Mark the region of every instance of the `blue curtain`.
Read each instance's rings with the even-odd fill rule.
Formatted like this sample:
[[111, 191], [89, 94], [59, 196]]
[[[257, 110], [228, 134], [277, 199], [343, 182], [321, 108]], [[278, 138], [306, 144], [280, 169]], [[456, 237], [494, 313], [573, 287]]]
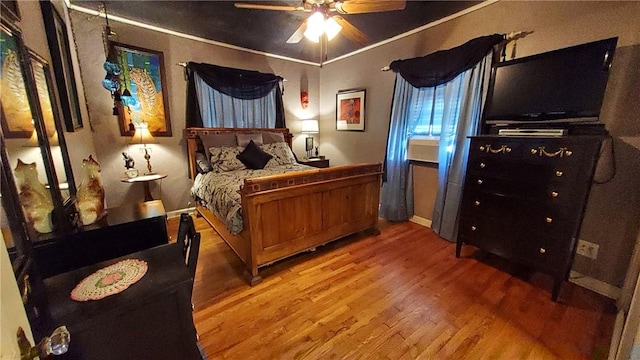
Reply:
[[276, 128], [276, 107], [277, 87], [273, 87], [266, 96], [254, 99], [241, 99], [227, 95], [209, 86], [198, 74], [194, 74], [196, 93], [203, 127], [251, 128]]
[[390, 221], [405, 221], [413, 215], [413, 189], [411, 168], [407, 156], [408, 139], [413, 135], [425, 101], [432, 98], [433, 88], [421, 89], [415, 88], [398, 73], [396, 79], [388, 139], [387, 144], [385, 164], [385, 172], [386, 180], [381, 191], [381, 198], [380, 217]]
[[442, 237], [451, 241], [455, 241], [457, 234], [457, 225], [467, 163], [469, 147], [469, 140], [467, 136], [479, 134], [481, 114], [488, 86], [492, 55], [490, 52], [474, 67], [466, 71], [445, 85], [445, 108], [439, 145], [438, 186], [432, 222], [432, 229]]

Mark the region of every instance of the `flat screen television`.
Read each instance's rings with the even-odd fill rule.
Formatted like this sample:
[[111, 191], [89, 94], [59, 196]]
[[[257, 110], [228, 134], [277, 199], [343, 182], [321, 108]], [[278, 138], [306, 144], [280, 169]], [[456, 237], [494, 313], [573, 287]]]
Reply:
[[533, 125], [573, 123], [597, 123], [609, 74], [611, 63], [617, 42], [615, 37], [498, 63], [493, 66], [483, 117], [485, 124], [501, 124]]

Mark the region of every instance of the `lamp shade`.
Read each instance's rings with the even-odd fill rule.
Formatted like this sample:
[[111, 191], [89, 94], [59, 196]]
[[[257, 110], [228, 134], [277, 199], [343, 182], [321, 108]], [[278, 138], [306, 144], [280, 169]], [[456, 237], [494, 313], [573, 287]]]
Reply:
[[318, 120], [313, 119], [309, 119], [307, 120], [302, 120], [301, 131], [301, 133], [310, 133], [308, 134], [314, 133], [318, 133], [319, 129]]
[[156, 143], [156, 141], [151, 134], [146, 123], [136, 125], [136, 130], [132, 140], [132, 143], [137, 144], [145, 144]]

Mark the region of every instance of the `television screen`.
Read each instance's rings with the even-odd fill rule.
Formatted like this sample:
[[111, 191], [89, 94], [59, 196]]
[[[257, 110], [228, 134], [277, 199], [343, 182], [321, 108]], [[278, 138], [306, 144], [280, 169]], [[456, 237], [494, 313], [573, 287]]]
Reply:
[[499, 63], [494, 65], [483, 117], [487, 124], [578, 122], [597, 122], [617, 41], [616, 37]]

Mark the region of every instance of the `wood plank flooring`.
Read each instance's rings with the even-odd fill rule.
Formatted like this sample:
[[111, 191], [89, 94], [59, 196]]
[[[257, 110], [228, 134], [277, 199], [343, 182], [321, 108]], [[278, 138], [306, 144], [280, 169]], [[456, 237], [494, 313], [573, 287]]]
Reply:
[[[606, 359], [615, 315], [613, 301], [570, 283], [564, 283], [558, 303], [550, 301], [551, 279], [543, 275], [528, 272], [493, 256], [481, 254], [470, 246], [463, 247], [462, 259], [455, 259], [455, 245], [441, 239], [429, 229], [412, 223], [381, 223], [381, 236], [355, 235], [262, 269], [264, 282], [249, 288], [242, 276], [242, 262], [202, 219], [194, 219], [202, 240], [194, 289], [194, 319], [201, 343], [210, 359]], [[177, 234], [177, 218], [169, 220], [169, 234]]]

